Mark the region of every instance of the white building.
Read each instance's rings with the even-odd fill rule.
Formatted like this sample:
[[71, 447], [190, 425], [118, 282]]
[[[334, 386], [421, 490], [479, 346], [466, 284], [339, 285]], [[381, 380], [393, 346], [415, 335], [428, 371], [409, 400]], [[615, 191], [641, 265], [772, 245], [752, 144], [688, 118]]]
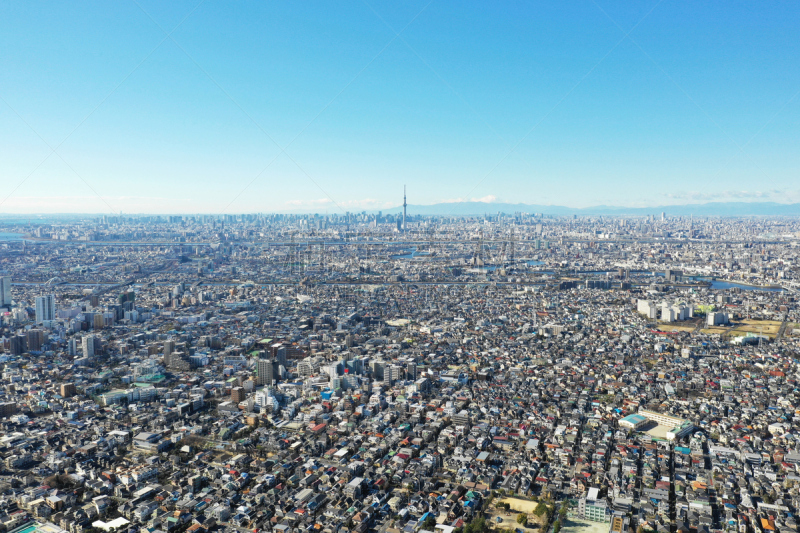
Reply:
[[86, 357], [94, 357], [95, 352], [94, 347], [94, 339], [95, 339], [94, 335], [87, 335], [82, 338], [82, 342], [83, 356]]
[[644, 315], [647, 319], [656, 319], [658, 310], [651, 300], [643, 300], [639, 299], [637, 302], [637, 312]]
[[663, 302], [661, 310], [661, 320], [667, 322], [681, 321], [690, 319], [693, 315], [693, 308], [684, 304], [676, 304], [670, 305]]
[[100, 397], [101, 403], [105, 406], [118, 404], [124, 402], [130, 404], [138, 402], [149, 402], [155, 400], [158, 396], [158, 391], [151, 385], [146, 387], [135, 387], [128, 389], [118, 389], [103, 393]]
[[307, 377], [318, 374], [320, 371], [320, 363], [317, 357], [308, 357], [302, 361], [297, 365], [297, 369], [298, 373], [301, 377]]
[[666, 434], [667, 439], [671, 441], [688, 435], [694, 430], [695, 426], [688, 420], [640, 408], [638, 414], [643, 416], [653, 421], [662, 426], [669, 428]]
[[158, 363], [158, 362], [152, 359], [149, 359], [133, 365], [133, 375], [137, 378], [161, 373], [162, 369]]
[[581, 498], [578, 503], [578, 513], [581, 518], [592, 521], [601, 522], [609, 522], [611, 513], [605, 500], [599, 499], [599, 489], [595, 487], [591, 487], [584, 498]]
[[48, 295], [37, 297], [35, 301], [36, 322], [40, 324], [46, 321], [51, 321], [56, 318], [55, 305], [55, 295], [52, 294]]
[[720, 312], [712, 312], [707, 314], [707, 325], [712, 326], [723, 325], [729, 323], [729, 318], [728, 314]]
[[265, 388], [256, 392], [254, 398], [254, 403], [262, 409], [270, 408], [276, 412], [279, 408], [279, 403], [273, 394], [273, 390], [269, 387], [265, 387]]

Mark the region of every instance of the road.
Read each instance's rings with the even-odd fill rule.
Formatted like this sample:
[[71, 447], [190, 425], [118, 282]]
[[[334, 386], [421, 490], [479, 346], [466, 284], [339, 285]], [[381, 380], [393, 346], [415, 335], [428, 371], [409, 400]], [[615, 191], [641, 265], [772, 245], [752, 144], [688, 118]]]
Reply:
[[784, 316], [784, 319], [775, 338], [775, 344], [780, 343], [787, 327], [789, 323], [786, 316]]

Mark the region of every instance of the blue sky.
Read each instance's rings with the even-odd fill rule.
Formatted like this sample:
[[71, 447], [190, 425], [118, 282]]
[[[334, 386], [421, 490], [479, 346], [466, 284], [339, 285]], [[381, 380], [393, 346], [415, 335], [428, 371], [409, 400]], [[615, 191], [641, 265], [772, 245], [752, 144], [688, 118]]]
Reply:
[[589, 1], [500, 3], [438, 0], [312, 2], [254, 2], [121, 0], [96, 2], [5, 2], [0, 5], [0, 212], [157, 212], [194, 213], [300, 211], [335, 212], [385, 208], [399, 204], [406, 183], [412, 205], [472, 199], [581, 207], [601, 204], [640, 206], [722, 201], [800, 201], [800, 68], [800, 4], [789, 2], [715, 4], [672, 0], [632, 2]]

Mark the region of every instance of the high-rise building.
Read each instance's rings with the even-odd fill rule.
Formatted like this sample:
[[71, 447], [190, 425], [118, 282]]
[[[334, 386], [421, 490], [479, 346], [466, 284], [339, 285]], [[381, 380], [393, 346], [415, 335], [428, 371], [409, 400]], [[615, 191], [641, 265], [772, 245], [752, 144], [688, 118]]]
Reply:
[[406, 364], [406, 369], [405, 367], [406, 374], [409, 379], [415, 380], [417, 377], [417, 366], [415, 361], [411, 361], [407, 363]]
[[274, 363], [272, 359], [259, 359], [257, 362], [257, 385], [263, 385], [272, 386], [275, 378]]
[[21, 333], [21, 334], [14, 335], [10, 338], [9, 343], [9, 347], [11, 355], [21, 355], [27, 351], [27, 335]]
[[383, 380], [387, 383], [393, 383], [401, 378], [403, 373], [403, 368], [398, 365], [393, 364], [384, 367], [384, 375]]
[[0, 307], [4, 307], [11, 308], [11, 276], [0, 276]]
[[28, 351], [35, 352], [41, 351], [44, 340], [44, 332], [39, 329], [31, 329], [26, 332], [27, 342], [27, 347]]
[[40, 324], [45, 321], [51, 321], [55, 319], [55, 295], [51, 294], [49, 295], [37, 297], [35, 301], [36, 322]]
[[279, 365], [287, 366], [287, 347], [280, 343], [275, 343], [270, 349], [272, 357], [277, 361]]
[[175, 351], [175, 341], [173, 340], [167, 340], [165, 341], [164, 342], [164, 348], [163, 352], [165, 356], [170, 355]]
[[234, 387], [231, 392], [231, 401], [237, 404], [245, 400], [246, 396], [245, 391], [243, 387]]
[[60, 386], [60, 393], [63, 398], [67, 398], [76, 395], [76, 388], [74, 383], [62, 383]]
[[87, 335], [82, 338], [82, 342], [83, 356], [86, 357], [94, 357], [95, 352], [94, 348], [94, 335]]

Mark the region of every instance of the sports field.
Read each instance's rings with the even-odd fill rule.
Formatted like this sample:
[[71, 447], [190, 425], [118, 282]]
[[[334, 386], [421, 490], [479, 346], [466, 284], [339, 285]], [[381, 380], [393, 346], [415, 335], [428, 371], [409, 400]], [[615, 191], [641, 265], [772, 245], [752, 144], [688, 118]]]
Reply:
[[524, 500], [516, 498], [503, 498], [500, 502], [509, 504], [512, 510], [529, 514], [532, 514], [538, 506], [538, 503], [533, 501]]
[[608, 522], [595, 522], [578, 518], [567, 518], [564, 523], [561, 530], [562, 533], [608, 533], [610, 525]]

